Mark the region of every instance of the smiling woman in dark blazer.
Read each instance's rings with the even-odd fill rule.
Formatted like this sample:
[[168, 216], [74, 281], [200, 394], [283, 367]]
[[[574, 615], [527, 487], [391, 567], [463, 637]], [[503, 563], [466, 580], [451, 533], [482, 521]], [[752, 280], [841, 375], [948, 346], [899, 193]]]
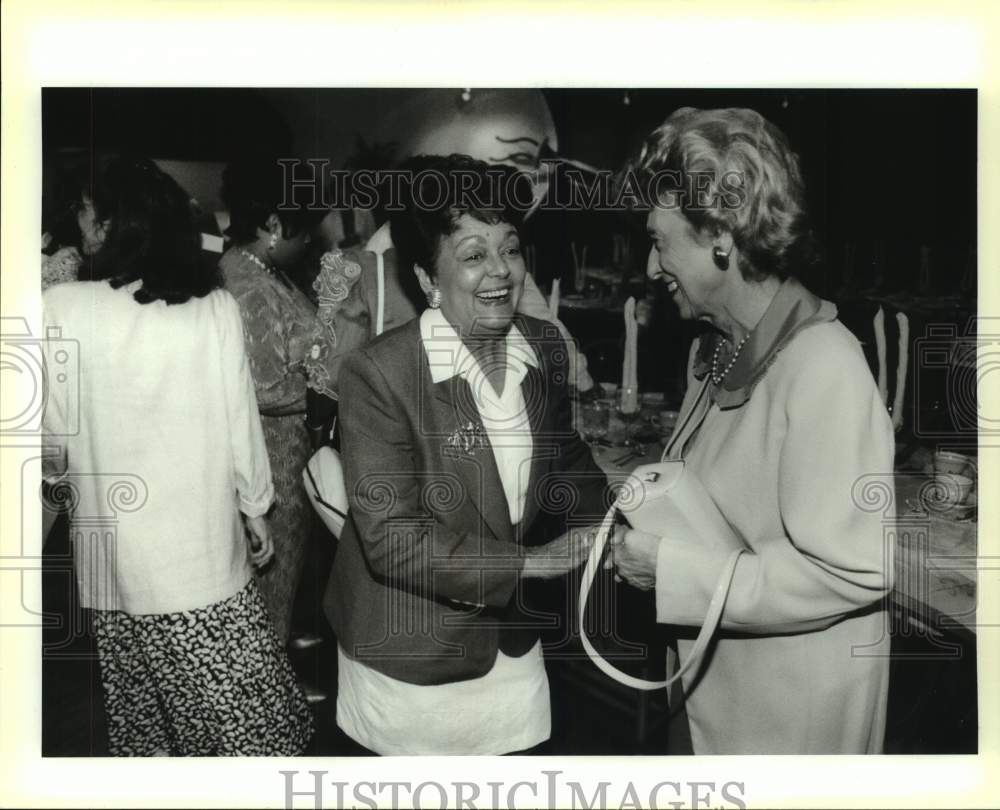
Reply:
[[517, 211], [489, 191], [515, 190], [511, 176], [465, 157], [413, 159], [405, 209], [392, 217], [392, 240], [412, 265], [430, 307], [418, 318], [380, 337], [348, 358], [341, 375], [342, 446], [350, 509], [324, 602], [339, 641], [338, 725], [356, 741], [379, 754], [501, 754], [533, 748], [550, 734], [549, 692], [536, 624], [552, 617], [533, 616], [524, 584], [565, 574], [584, 560], [595, 530], [586, 524], [602, 513], [606, 480], [572, 426], [568, 398], [567, 352], [561, 337], [549, 324], [515, 313], [526, 272], [519, 244]]

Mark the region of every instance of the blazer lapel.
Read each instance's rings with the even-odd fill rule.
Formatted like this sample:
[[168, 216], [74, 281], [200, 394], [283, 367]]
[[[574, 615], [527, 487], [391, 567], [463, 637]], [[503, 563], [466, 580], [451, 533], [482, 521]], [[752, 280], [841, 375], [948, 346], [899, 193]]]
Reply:
[[552, 422], [547, 419], [551, 404], [548, 400], [544, 376], [541, 370], [534, 366], [528, 366], [526, 374], [521, 383], [522, 394], [530, 425], [533, 442], [526, 501], [521, 523], [525, 527], [530, 527], [536, 517], [539, 506], [536, 489], [553, 455], [553, 449], [550, 441], [546, 436], [546, 425]]
[[[479, 511], [487, 525], [497, 539], [510, 542], [514, 540], [509, 511], [492, 448], [484, 431], [486, 445], [467, 453], [460, 447], [448, 446], [446, 437], [442, 443], [441, 451], [444, 458], [449, 460], [462, 481], [466, 484], [470, 500]], [[456, 376], [433, 385], [435, 399], [448, 410], [442, 414], [441, 423], [448, 432], [464, 430], [470, 422], [481, 427], [481, 420], [468, 383], [461, 377]]]

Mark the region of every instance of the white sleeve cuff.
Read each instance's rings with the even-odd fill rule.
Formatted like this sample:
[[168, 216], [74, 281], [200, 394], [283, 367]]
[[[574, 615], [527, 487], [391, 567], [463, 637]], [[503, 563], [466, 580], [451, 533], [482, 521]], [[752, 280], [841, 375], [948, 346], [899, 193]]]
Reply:
[[274, 499], [274, 491], [273, 484], [269, 483], [268, 487], [260, 497], [251, 500], [241, 495], [240, 498], [240, 511], [247, 516], [252, 518], [264, 515], [269, 509]]

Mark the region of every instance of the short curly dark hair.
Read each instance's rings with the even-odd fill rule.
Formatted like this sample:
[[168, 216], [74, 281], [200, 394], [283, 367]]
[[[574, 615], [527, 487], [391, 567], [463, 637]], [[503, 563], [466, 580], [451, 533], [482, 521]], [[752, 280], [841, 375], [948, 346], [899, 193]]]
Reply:
[[317, 182], [313, 188], [304, 183], [289, 184], [285, 173], [293, 168], [290, 163], [283, 164], [277, 157], [255, 155], [230, 162], [223, 171], [221, 197], [229, 212], [230, 220], [227, 234], [236, 245], [247, 244], [257, 238], [258, 228], [264, 228], [269, 217], [273, 214], [277, 216], [281, 224], [283, 238], [290, 238], [315, 227], [330, 210], [321, 204], [322, 198], [321, 188]]
[[418, 264], [433, 278], [441, 240], [455, 231], [460, 217], [466, 214], [488, 224], [504, 222], [519, 228], [532, 202], [531, 179], [507, 165], [491, 165], [464, 155], [448, 156], [415, 156], [400, 164], [395, 175], [387, 206], [393, 243], [396, 249], [399, 267], [409, 269]]
[[[662, 188], [654, 178], [670, 180], [666, 187], [678, 194], [668, 204], [679, 203], [678, 208], [697, 231], [712, 234], [730, 232], [741, 254], [741, 271], [748, 280], [772, 276], [782, 279], [799, 274], [816, 259], [816, 247], [806, 208], [804, 185], [797, 155], [782, 132], [755, 110], [738, 108], [707, 110], [680, 108], [648, 136], [637, 158], [626, 168], [644, 186]], [[666, 202], [662, 198], [646, 201], [654, 205]]]

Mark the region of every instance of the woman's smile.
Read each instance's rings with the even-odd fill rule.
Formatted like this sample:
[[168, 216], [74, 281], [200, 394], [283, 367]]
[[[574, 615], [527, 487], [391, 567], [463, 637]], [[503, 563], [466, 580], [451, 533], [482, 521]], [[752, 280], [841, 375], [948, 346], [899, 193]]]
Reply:
[[504, 286], [476, 293], [476, 298], [484, 305], [490, 307], [496, 307], [510, 304], [513, 286], [509, 284]]

